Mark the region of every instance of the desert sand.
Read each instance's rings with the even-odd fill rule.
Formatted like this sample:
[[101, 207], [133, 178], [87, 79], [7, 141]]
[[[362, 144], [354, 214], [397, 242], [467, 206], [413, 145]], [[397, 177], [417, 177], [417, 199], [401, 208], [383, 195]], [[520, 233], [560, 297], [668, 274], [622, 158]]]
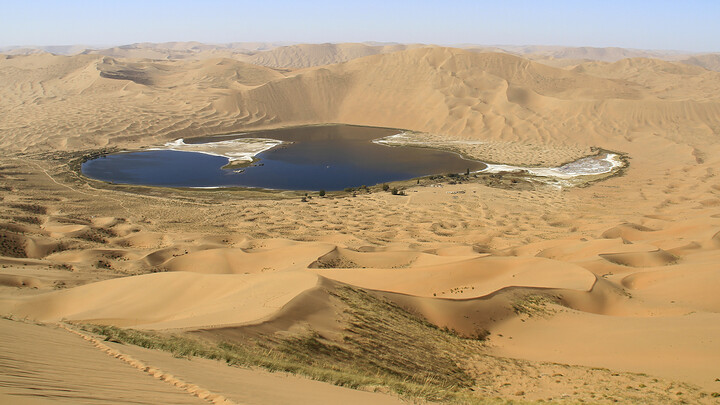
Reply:
[[[42, 53], [0, 55], [0, 309], [4, 367], [17, 372], [0, 374], [0, 400], [167, 403], [249, 403], [442, 401], [547, 400], [578, 402], [717, 403], [720, 390], [720, 150], [720, 77], [713, 57], [652, 53], [613, 49], [467, 49], [412, 45], [341, 44], [231, 47], [138, 44], [132, 47], [64, 56]], [[87, 179], [77, 171], [82, 158], [105, 151], [161, 147], [179, 139], [283, 127], [332, 123], [388, 127], [417, 133], [490, 163], [550, 168], [605, 150], [621, 155], [628, 165], [615, 175], [574, 188], [500, 174], [451, 183], [445, 180], [397, 183], [407, 194], [399, 197], [372, 186], [368, 192], [335, 193], [301, 202], [299, 193], [226, 189], [196, 190], [114, 185]], [[84, 382], [81, 367], [98, 371], [92, 382]]]

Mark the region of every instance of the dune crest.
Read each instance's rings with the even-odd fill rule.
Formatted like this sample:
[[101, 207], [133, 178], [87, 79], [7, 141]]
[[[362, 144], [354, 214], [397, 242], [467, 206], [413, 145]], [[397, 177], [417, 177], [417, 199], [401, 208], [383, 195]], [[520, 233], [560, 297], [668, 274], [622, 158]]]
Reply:
[[315, 286], [319, 281], [314, 275], [294, 272], [260, 277], [253, 275], [205, 275], [181, 272], [169, 272], [110, 280], [9, 303], [0, 303], [3, 307], [3, 313], [12, 313], [21, 316], [26, 316], [42, 321], [58, 321], [63, 319], [146, 329], [189, 328], [246, 324], [259, 321], [273, 314], [300, 293]]

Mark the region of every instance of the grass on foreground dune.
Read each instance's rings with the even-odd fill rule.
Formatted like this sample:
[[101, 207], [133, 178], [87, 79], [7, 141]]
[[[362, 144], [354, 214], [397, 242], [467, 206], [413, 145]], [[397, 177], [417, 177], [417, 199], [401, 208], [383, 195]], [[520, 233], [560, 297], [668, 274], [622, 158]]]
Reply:
[[330, 341], [313, 331], [290, 337], [251, 337], [229, 341], [215, 342], [188, 334], [169, 334], [96, 325], [80, 325], [84, 330], [104, 336], [109, 341], [132, 344], [147, 348], [168, 351], [179, 357], [195, 356], [224, 361], [230, 365], [259, 367], [272, 371], [288, 372], [341, 386], [368, 390], [391, 391], [408, 398], [455, 403], [506, 403], [499, 399], [482, 399], [470, 391], [474, 381], [457, 362], [480, 345], [478, 341], [460, 338], [414, 316], [391, 302], [359, 289], [348, 287], [341, 287], [326, 291], [343, 306], [346, 319], [342, 341]]

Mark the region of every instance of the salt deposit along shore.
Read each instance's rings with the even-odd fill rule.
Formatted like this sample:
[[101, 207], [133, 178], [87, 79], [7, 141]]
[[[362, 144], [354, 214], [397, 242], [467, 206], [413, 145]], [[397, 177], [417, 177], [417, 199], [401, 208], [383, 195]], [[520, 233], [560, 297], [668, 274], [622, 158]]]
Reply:
[[[486, 163], [487, 167], [474, 173], [524, 172], [542, 182], [564, 186], [577, 185], [577, 179], [583, 176], [597, 176], [612, 173], [626, 165], [617, 153], [603, 152], [592, 156], [583, 157], [556, 167], [541, 167]], [[423, 147], [455, 151], [474, 159], [473, 153], [475, 149], [483, 145], [483, 141], [463, 140], [435, 140], [431, 135], [403, 132], [376, 140], [374, 143], [390, 146], [406, 146]]]
[[551, 167], [547, 168], [539, 167], [526, 167], [498, 164], [487, 164], [487, 168], [477, 172], [484, 173], [517, 172], [523, 171], [533, 176], [567, 180], [581, 176], [589, 176], [600, 175], [610, 173], [624, 166], [624, 162], [619, 159], [619, 155], [612, 153], [604, 153], [596, 156], [586, 157], [558, 167]]
[[194, 144], [187, 144], [181, 139], [167, 143], [162, 147], [149, 149], [152, 150], [169, 150], [193, 152], [228, 158], [230, 164], [234, 164], [246, 162], [252, 162], [254, 157], [259, 154], [282, 144], [283, 141], [265, 138], [244, 138], [214, 142]]
[[[531, 176], [554, 179], [567, 180], [582, 176], [592, 176], [610, 173], [624, 166], [624, 162], [620, 159], [618, 154], [610, 153], [605, 153], [594, 156], [590, 156], [556, 167], [530, 167], [501, 164], [486, 163], [487, 167], [475, 173], [526, 172]], [[167, 143], [162, 147], [149, 150], [170, 150], [195, 152], [228, 158], [230, 164], [246, 162], [252, 162], [255, 156], [284, 143], [283, 141], [269, 138], [243, 138], [230, 140], [193, 144], [185, 143], [184, 139], [180, 139]], [[415, 139], [405, 132], [371, 141], [375, 143], [390, 146], [408, 146], [425, 147], [443, 150], [451, 143], [455, 149], [463, 150], [463, 146], [476, 146], [483, 143], [479, 141], [467, 141], [459, 140], [440, 142], [429, 141], [425, 142]]]

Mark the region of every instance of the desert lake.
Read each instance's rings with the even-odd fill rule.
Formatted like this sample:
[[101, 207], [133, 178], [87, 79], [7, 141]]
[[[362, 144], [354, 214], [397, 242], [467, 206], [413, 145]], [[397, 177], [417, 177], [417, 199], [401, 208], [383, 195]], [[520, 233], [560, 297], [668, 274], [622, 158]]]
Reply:
[[[82, 166], [82, 173], [89, 177], [115, 183], [173, 187], [244, 187], [289, 190], [341, 190], [345, 188], [404, 180], [427, 175], [481, 170], [487, 166], [483, 162], [466, 159], [455, 153], [433, 149], [404, 146], [387, 146], [371, 141], [398, 133], [395, 129], [339, 125], [287, 128], [249, 133], [188, 139], [180, 143], [184, 148], [118, 153], [87, 161]], [[248, 140], [254, 141], [253, 147], [260, 143], [253, 163], [243, 168], [223, 168], [237, 156], [250, 160], [253, 155], [232, 152], [233, 145], [246, 146]]]

